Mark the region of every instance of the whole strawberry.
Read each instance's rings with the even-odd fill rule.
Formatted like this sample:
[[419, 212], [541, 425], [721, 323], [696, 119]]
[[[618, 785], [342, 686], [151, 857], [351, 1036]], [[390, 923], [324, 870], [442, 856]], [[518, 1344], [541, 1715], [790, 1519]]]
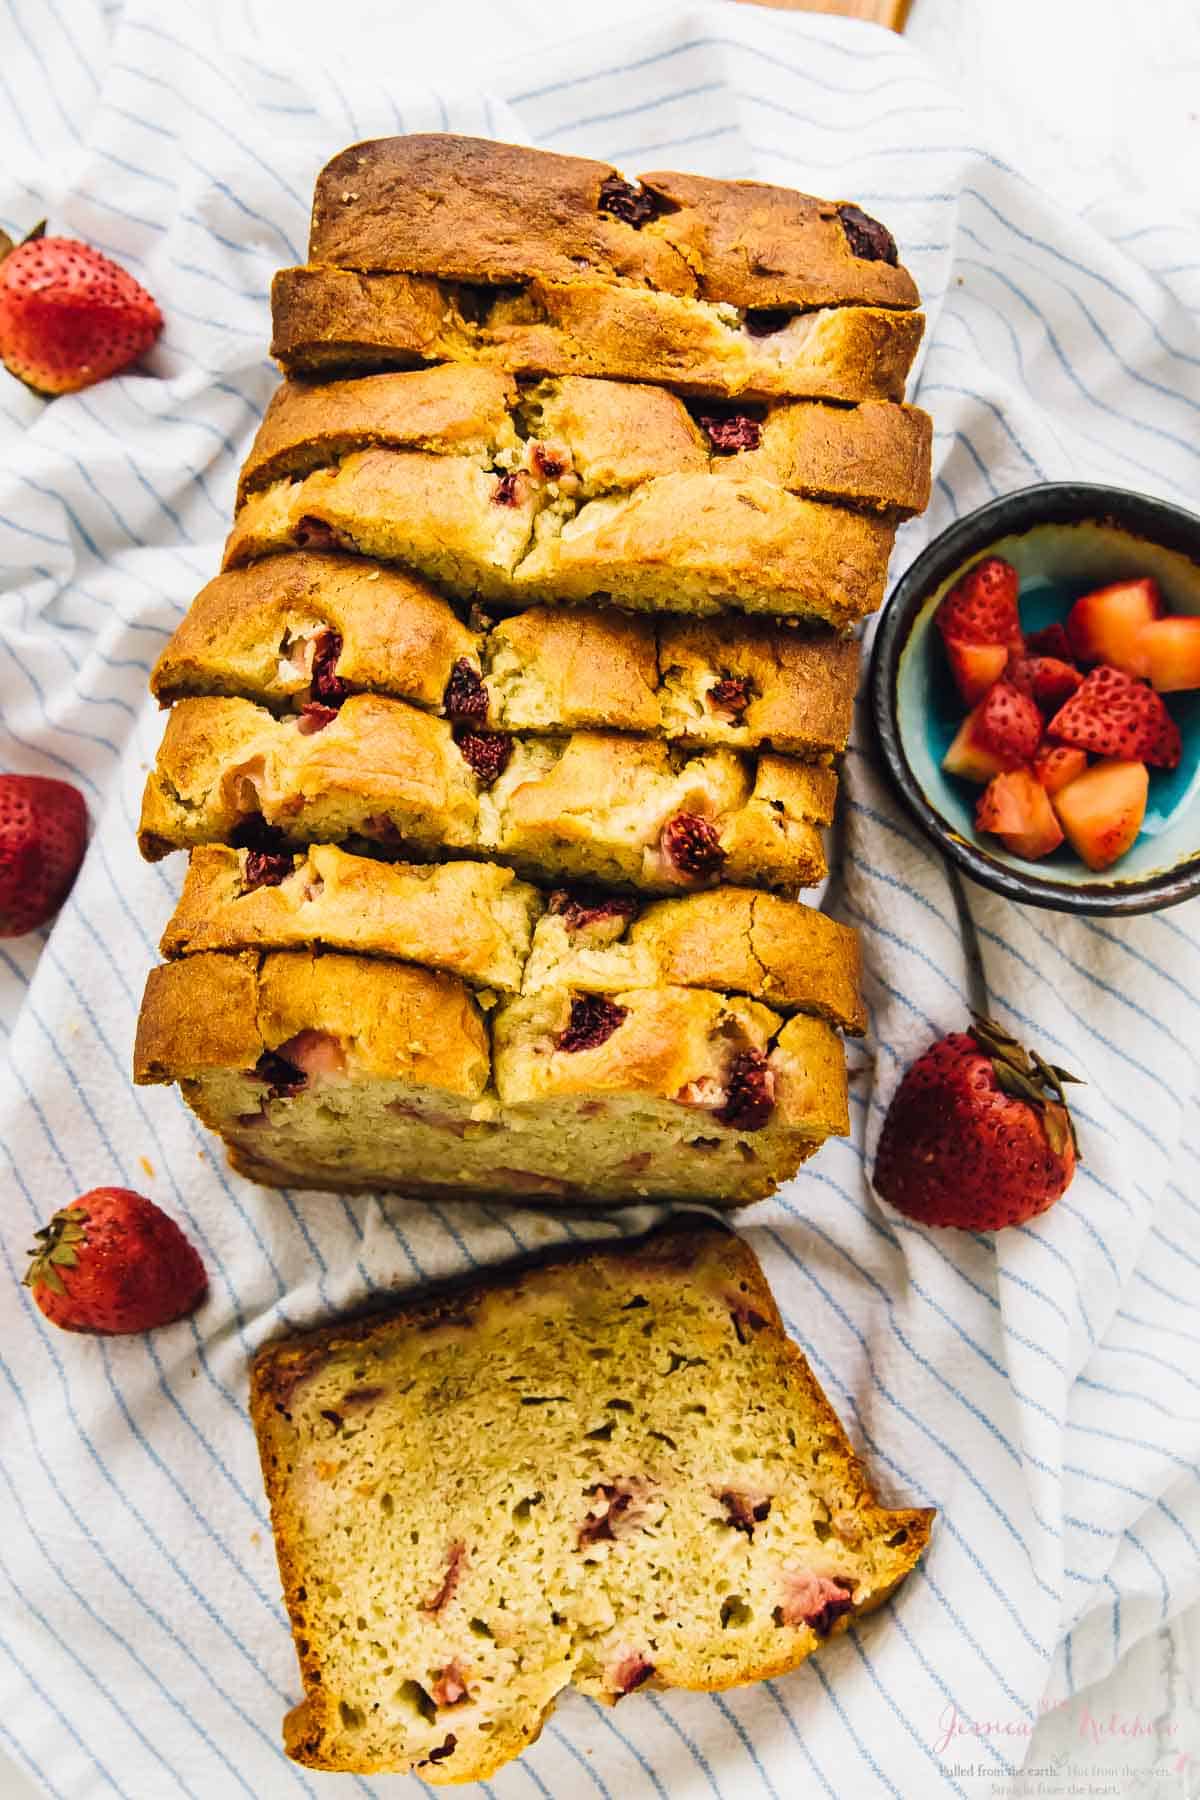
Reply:
[[73, 239], [44, 236], [42, 224], [14, 249], [10, 240], [0, 233], [0, 357], [10, 372], [38, 391], [52, 395], [77, 391], [119, 372], [149, 349], [162, 330], [163, 316], [151, 295], [123, 268], [90, 246]]
[[930, 1226], [986, 1231], [1024, 1222], [1049, 1208], [1070, 1185], [1079, 1153], [1063, 1087], [1077, 1079], [1026, 1050], [991, 1021], [977, 1015], [968, 1033], [954, 1033], [934, 1043], [906, 1072], [886, 1116], [878, 1147], [874, 1183], [881, 1196], [910, 1217]]
[[0, 937], [18, 937], [47, 922], [61, 906], [79, 870], [86, 845], [87, 814], [81, 793], [69, 784], [52, 778], [11, 774], [0, 776]]
[[129, 1189], [104, 1187], [92, 1190], [52, 1217], [49, 1224], [35, 1233], [37, 1244], [24, 1280], [44, 1315], [62, 1329], [108, 1335], [135, 1334], [178, 1320], [199, 1305], [207, 1291], [207, 1276], [200, 1257], [176, 1224], [150, 1200]]

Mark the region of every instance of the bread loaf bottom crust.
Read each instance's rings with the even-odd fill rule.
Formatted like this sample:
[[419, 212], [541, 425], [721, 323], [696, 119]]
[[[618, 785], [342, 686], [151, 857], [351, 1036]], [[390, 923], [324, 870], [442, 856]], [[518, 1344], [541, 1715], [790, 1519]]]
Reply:
[[270, 827], [279, 846], [358, 839], [392, 852], [440, 858], [448, 852], [494, 857], [541, 881], [592, 881], [659, 894], [695, 890], [722, 880], [794, 893], [823, 879], [826, 867], [820, 827], [831, 822], [837, 777], [828, 769], [767, 755], [752, 761], [725, 749], [687, 754], [658, 741], [583, 731], [561, 739], [490, 739], [507, 758], [491, 782], [471, 764], [472, 739], [454, 733], [449, 723], [394, 700], [357, 694], [313, 724], [305, 715], [279, 719], [243, 700], [193, 699], [174, 706], [144, 797], [138, 840], [147, 859]]
[[540, 607], [514, 614], [489, 627], [469, 628], [433, 587], [404, 571], [336, 553], [299, 552], [269, 557], [218, 576], [202, 589], [161, 654], [151, 677], [151, 688], [163, 705], [190, 696], [239, 696], [279, 710], [299, 710], [326, 691], [316, 667], [350, 690], [396, 697], [428, 710], [461, 718], [466, 688], [474, 722], [489, 729], [548, 733], [595, 728], [659, 735], [681, 743], [751, 750], [764, 747], [818, 761], [844, 749], [850, 730], [859, 657], [857, 640], [736, 614], [703, 619], [630, 615], [614, 609]]
[[570, 1684], [608, 1705], [640, 1686], [718, 1689], [783, 1673], [886, 1600], [923, 1553], [934, 1517], [928, 1509], [885, 1510], [799, 1349], [789, 1341], [761, 1268], [747, 1245], [710, 1222], [692, 1218], [627, 1244], [563, 1253], [416, 1300], [382, 1318], [342, 1324], [266, 1347], [253, 1365], [251, 1399], [280, 1568], [306, 1695], [284, 1723], [288, 1753], [315, 1768], [370, 1773], [416, 1769], [430, 1783], [486, 1778], [535, 1739], [560, 1692]]
[[326, 948], [400, 959], [457, 974], [471, 984], [510, 994], [563, 986], [580, 993], [610, 994], [663, 986], [699, 987], [748, 995], [784, 1012], [809, 1011], [854, 1034], [866, 1029], [859, 984], [859, 945], [854, 930], [796, 901], [728, 885], [677, 899], [644, 902], [564, 889], [545, 894], [494, 863], [388, 864], [322, 844], [264, 861], [253, 852], [215, 845], [193, 850], [181, 898], [162, 938], [161, 949], [167, 958], [211, 950]]
[[625, 1204], [649, 1198], [696, 1198], [730, 1206], [761, 1197], [791, 1175], [828, 1135], [848, 1130], [845, 1065], [839, 1038], [823, 1019], [783, 1016], [749, 998], [677, 987], [629, 990], [593, 1005], [565, 986], [501, 1001], [489, 1014], [459, 980], [418, 967], [355, 956], [289, 952], [200, 953], [151, 971], [138, 1023], [133, 1072], [139, 1084], [177, 1082], [189, 1104], [259, 1178], [273, 1185], [447, 1188], [582, 1205]]
[[473, 363], [519, 377], [576, 375], [665, 385], [683, 393], [759, 401], [790, 398], [847, 402], [900, 400], [925, 327], [922, 313], [858, 305], [758, 314], [675, 294], [591, 281], [530, 280], [513, 289], [465, 288], [430, 276], [362, 273], [330, 266], [303, 266], [279, 270], [272, 282], [273, 354], [287, 374], [325, 376], [450, 361]]

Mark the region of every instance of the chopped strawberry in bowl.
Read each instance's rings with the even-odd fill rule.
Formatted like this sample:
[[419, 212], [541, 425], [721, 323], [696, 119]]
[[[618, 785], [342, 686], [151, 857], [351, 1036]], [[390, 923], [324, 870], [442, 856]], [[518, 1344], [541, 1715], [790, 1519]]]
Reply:
[[1154, 910], [1200, 892], [1200, 518], [1150, 497], [1080, 484], [1049, 484], [1001, 498], [956, 523], [925, 550], [897, 584], [877, 631], [870, 684], [880, 752], [900, 795], [941, 849], [978, 881], [1018, 901], [1096, 915]]

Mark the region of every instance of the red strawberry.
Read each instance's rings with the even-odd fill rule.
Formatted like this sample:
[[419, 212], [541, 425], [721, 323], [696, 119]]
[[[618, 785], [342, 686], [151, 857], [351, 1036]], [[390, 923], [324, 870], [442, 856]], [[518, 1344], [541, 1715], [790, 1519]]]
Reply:
[[977, 804], [975, 823], [977, 831], [999, 835], [1007, 849], [1014, 855], [1033, 860], [1049, 854], [1062, 843], [1064, 835], [1045, 789], [1028, 769], [1022, 768], [995, 775]]
[[1162, 614], [1162, 598], [1156, 582], [1149, 577], [1117, 583], [1083, 596], [1071, 608], [1066, 624], [1074, 655], [1082, 662], [1106, 664], [1133, 673], [1140, 672], [1136, 641], [1142, 628]]
[[48, 1225], [34, 1233], [38, 1241], [25, 1280], [43, 1314], [62, 1329], [110, 1335], [141, 1333], [185, 1316], [199, 1305], [207, 1291], [207, 1277], [200, 1257], [176, 1224], [152, 1201], [126, 1188], [95, 1188], [52, 1217]]
[[1054, 808], [1071, 846], [1091, 870], [1098, 872], [1108, 868], [1129, 850], [1141, 829], [1148, 797], [1149, 774], [1144, 764], [1137, 761], [1101, 760], [1060, 789], [1054, 797]]
[[945, 596], [938, 607], [937, 622], [944, 638], [979, 644], [1003, 643], [1014, 649], [1024, 648], [1018, 611], [1019, 580], [1015, 568], [1000, 558], [990, 556], [970, 569]]
[[1062, 704], [1081, 685], [1083, 677], [1073, 663], [1049, 656], [1024, 656], [1010, 652], [1005, 678], [1021, 692], [1031, 698], [1043, 709], [1052, 710]]
[[77, 874], [85, 850], [87, 817], [82, 795], [70, 784], [51, 778], [10, 774], [0, 776], [0, 937], [20, 936], [47, 922], [61, 906]]
[[1060, 623], [1054, 623], [1026, 637], [1026, 650], [1031, 655], [1050, 657], [1062, 661], [1073, 661], [1074, 653], [1065, 626]]
[[1078, 1150], [1063, 1088], [1076, 1078], [1029, 1053], [991, 1021], [977, 1016], [968, 1033], [954, 1033], [934, 1043], [905, 1074], [886, 1116], [878, 1148], [873, 1182], [884, 1199], [923, 1224], [981, 1231], [1022, 1223], [1049, 1208], [1064, 1192], [1075, 1172]]
[[988, 782], [996, 773], [1030, 763], [1036, 752], [1042, 735], [1043, 722], [1035, 703], [1004, 680], [993, 685], [981, 703], [968, 715], [943, 759], [943, 769], [971, 781]]
[[1156, 767], [1175, 768], [1182, 754], [1181, 734], [1160, 697], [1148, 685], [1115, 668], [1103, 664], [1089, 673], [1080, 687], [1050, 720], [1047, 730], [1053, 738], [1098, 755], [1126, 761], [1141, 761]]
[[74, 239], [42, 236], [39, 226], [17, 248], [5, 236], [0, 246], [0, 357], [11, 372], [39, 392], [57, 394], [77, 391], [119, 372], [149, 349], [162, 330], [163, 317], [154, 299], [129, 273], [95, 249]]
[[1023, 648], [1017, 605], [1019, 581], [1014, 567], [993, 556], [979, 563], [960, 579], [941, 601], [936, 616], [954, 678], [964, 701], [970, 706], [982, 698], [989, 686], [1003, 674], [1006, 658], [1000, 651]]

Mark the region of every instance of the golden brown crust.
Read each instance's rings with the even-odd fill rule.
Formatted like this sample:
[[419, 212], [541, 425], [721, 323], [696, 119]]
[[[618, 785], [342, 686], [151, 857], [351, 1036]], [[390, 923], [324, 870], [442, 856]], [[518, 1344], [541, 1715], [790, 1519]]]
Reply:
[[751, 308], [806, 307], [848, 302], [911, 308], [918, 300], [914, 284], [903, 267], [854, 255], [835, 203], [760, 183], [720, 181], [666, 171], [642, 177], [644, 194], [662, 202], [662, 212], [639, 226], [606, 209], [605, 184], [621, 178], [610, 165], [487, 140], [442, 134], [412, 135], [363, 142], [345, 149], [320, 172], [315, 189], [309, 252], [311, 261], [365, 271], [396, 270], [491, 283], [512, 283], [535, 274], [568, 282], [587, 269], [606, 281], [634, 283]]
[[239, 696], [271, 707], [299, 709], [312, 698], [312, 667], [326, 630], [341, 639], [331, 671], [351, 689], [380, 693], [443, 713], [447, 686], [456, 663], [483, 673], [488, 707], [485, 723], [492, 729], [541, 732], [603, 727], [748, 750], [764, 746], [804, 757], [824, 757], [844, 749], [851, 722], [859, 652], [856, 640], [806, 633], [776, 621], [729, 615], [702, 620], [622, 614], [615, 609], [534, 608], [508, 617], [486, 632], [471, 632], [429, 585], [401, 571], [339, 554], [302, 551], [259, 560], [221, 575], [203, 588], [159, 658], [150, 685], [162, 704], [190, 696]]
[[322, 947], [397, 958], [455, 974], [474, 984], [509, 992], [519, 991], [529, 950], [533, 925], [545, 904], [540, 894], [502, 865], [478, 862], [393, 864], [347, 854], [332, 845], [314, 845], [294, 858], [294, 867], [255, 886], [250, 852], [213, 844], [193, 850], [182, 894], [161, 941], [162, 954], [172, 958], [201, 951]]
[[150, 970], [138, 1019], [133, 1058], [134, 1079], [139, 1085], [172, 1082], [211, 1068], [252, 1068], [265, 1047], [257, 1023], [257, 983], [259, 956], [250, 952], [239, 955], [191, 959], [188, 965], [165, 964]]
[[[651, 903], [630, 926], [626, 942], [636, 950], [647, 949], [663, 983], [695, 982], [703, 975], [704, 984], [734, 992], [749, 992], [774, 1007], [817, 1011], [856, 1035], [867, 1028], [860, 991], [860, 951], [857, 933], [820, 912], [772, 895], [726, 886], [705, 893]], [[549, 917], [542, 921], [543, 931], [552, 923]]]
[[[712, 885], [716, 877], [790, 892], [823, 879], [826, 867], [819, 829], [831, 819], [837, 779], [831, 770], [767, 755], [752, 763], [729, 751], [677, 752], [658, 740], [582, 731], [557, 741], [513, 737], [507, 765], [491, 787], [480, 784], [447, 723], [395, 700], [355, 694], [318, 731], [306, 733], [302, 716], [279, 719], [241, 699], [186, 699], [172, 709], [155, 768], [146, 781], [138, 842], [148, 861], [199, 844], [226, 842], [261, 818], [292, 845], [363, 837], [391, 848], [408, 847], [438, 856], [455, 849], [494, 856], [543, 880], [589, 879], [661, 893]], [[718, 852], [697, 869], [670, 853], [671, 824], [683, 814], [708, 820]]]
[[225, 567], [302, 546], [315, 526], [337, 545], [386, 562], [406, 562], [456, 596], [493, 598], [506, 604], [587, 600], [599, 594], [626, 608], [708, 615], [726, 608], [781, 617], [808, 616], [843, 628], [860, 620], [881, 604], [895, 528], [886, 518], [797, 498], [758, 478], [713, 480], [706, 474], [674, 474], [656, 478], [627, 494], [593, 499], [569, 513], [528, 482], [511, 489], [509, 476], [489, 474], [463, 459], [378, 449], [354, 453], [337, 466], [252, 494], [237, 516], [225, 550]]
[[[373, 1317], [353, 1319], [268, 1345], [256, 1357], [251, 1369], [250, 1403], [273, 1525], [281, 1578], [305, 1688], [305, 1699], [284, 1721], [288, 1752], [315, 1767], [372, 1773], [413, 1763], [379, 1742], [358, 1747], [334, 1717], [326, 1659], [336, 1652], [314, 1628], [306, 1585], [313, 1532], [296, 1466], [312, 1409], [326, 1400], [325, 1377], [360, 1360], [385, 1371], [390, 1348], [410, 1336], [427, 1346], [439, 1331], [450, 1331], [465, 1344], [482, 1331], [515, 1328], [524, 1308], [537, 1318], [591, 1295], [590, 1312], [635, 1304], [659, 1306], [685, 1294], [695, 1318], [689, 1344], [700, 1354], [713, 1354], [718, 1313], [736, 1296], [743, 1317], [755, 1320], [747, 1356], [762, 1370], [764, 1387], [776, 1369], [782, 1382], [771, 1393], [786, 1409], [797, 1457], [818, 1442], [830, 1492], [842, 1503], [837, 1519], [871, 1540], [873, 1578], [849, 1614], [833, 1625], [837, 1633], [879, 1605], [913, 1567], [926, 1547], [935, 1514], [928, 1508], [883, 1509], [871, 1489], [869, 1476], [797, 1345], [788, 1338], [765, 1275], [747, 1244], [706, 1220], [683, 1216], [640, 1239], [602, 1246], [573, 1247], [442, 1287]], [[461, 1769], [422, 1764], [431, 1781], [486, 1777], [527, 1745], [538, 1729], [536, 1710], [532, 1726], [513, 1719], [484, 1739], [475, 1734]], [[816, 1647], [814, 1634], [802, 1632], [752, 1668], [738, 1668], [733, 1681], [759, 1680], [784, 1673]], [[709, 1690], [726, 1685], [725, 1675], [684, 1661], [674, 1670], [674, 1684]]]
[[285, 951], [262, 954], [205, 952], [151, 969], [139, 1017], [134, 1056], [134, 1080], [141, 1085], [188, 1081], [216, 1071], [252, 1071], [261, 1055], [291, 1044], [302, 1032], [336, 1037], [346, 1053], [346, 1079], [401, 1081], [472, 1099], [484, 1093], [490, 1072], [489, 1038], [470, 990], [454, 977], [418, 967], [333, 953]]
[[[768, 620], [718, 616], [711, 619], [662, 619], [658, 627], [661, 725], [666, 737], [686, 741], [727, 743], [732, 747], [771, 746], [779, 751], [808, 758], [841, 753], [849, 739], [860, 656], [858, 640], [806, 632]], [[735, 682], [733, 691], [720, 684]]]
[[377, 447], [462, 456], [498, 471], [522, 467], [528, 480], [579, 499], [632, 490], [659, 476], [675, 473], [752, 476], [804, 497], [848, 501], [876, 509], [909, 512], [923, 509], [928, 499], [931, 426], [926, 413], [877, 401], [839, 409], [815, 402], [771, 402], [743, 421], [757, 447], [723, 449], [718, 423], [710, 434], [701, 422], [723, 417], [694, 402], [694, 418], [680, 396], [647, 384], [567, 376], [520, 388], [510, 377], [472, 363], [320, 383], [285, 381], [273, 396], [239, 480], [238, 502], [264, 486], [335, 462], [353, 451]]
[[216, 577], [200, 591], [159, 658], [151, 675], [150, 689], [164, 706], [187, 695], [239, 695], [276, 703], [309, 699], [313, 658], [323, 629], [335, 632], [342, 641], [336, 659], [336, 676], [350, 687], [396, 694], [424, 707], [439, 709], [452, 666], [459, 659], [476, 660], [479, 642], [437, 593], [417, 577], [344, 555], [298, 552], [264, 560]]
[[273, 280], [273, 354], [289, 374], [349, 373], [357, 369], [405, 368], [441, 360], [474, 362], [519, 376], [589, 376], [669, 385], [681, 392], [758, 400], [789, 397], [843, 401], [900, 400], [923, 333], [923, 314], [866, 306], [838, 307], [797, 314], [781, 323], [768, 314], [771, 330], [746, 325], [737, 311], [678, 295], [593, 281], [530, 281], [515, 297], [501, 289], [492, 297], [427, 278], [300, 266], [280, 271]]

